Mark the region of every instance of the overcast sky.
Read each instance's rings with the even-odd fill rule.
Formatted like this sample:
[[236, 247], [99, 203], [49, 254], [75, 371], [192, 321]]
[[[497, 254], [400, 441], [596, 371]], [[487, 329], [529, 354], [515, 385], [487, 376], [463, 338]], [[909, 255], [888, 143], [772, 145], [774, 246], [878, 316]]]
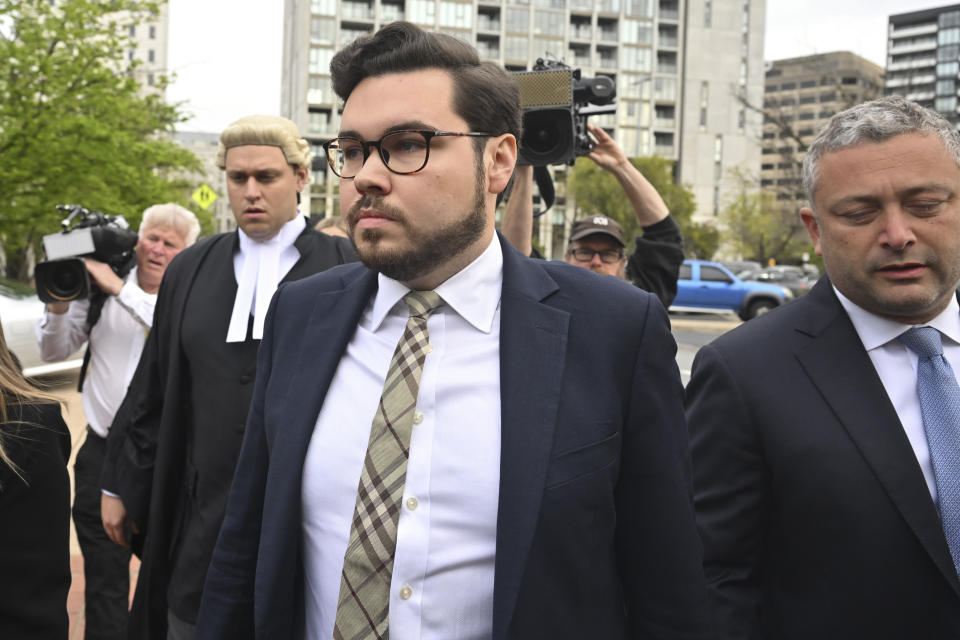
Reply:
[[[168, 100], [184, 102], [184, 110], [194, 117], [180, 126], [182, 130], [218, 132], [233, 120], [252, 113], [279, 114], [282, 55], [283, 0], [170, 0], [170, 30], [169, 67], [178, 77], [168, 91]], [[839, 50], [852, 51], [884, 67], [888, 15], [950, 4], [948, 0], [766, 0], [765, 60], [771, 60]]]

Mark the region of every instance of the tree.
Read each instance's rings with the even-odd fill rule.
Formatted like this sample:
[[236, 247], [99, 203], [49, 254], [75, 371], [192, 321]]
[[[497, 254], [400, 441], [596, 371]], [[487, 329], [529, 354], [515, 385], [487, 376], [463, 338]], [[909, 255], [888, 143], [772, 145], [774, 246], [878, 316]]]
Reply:
[[[113, 215], [123, 215], [135, 228], [145, 207], [160, 202], [185, 200], [185, 172], [201, 168], [194, 154], [174, 143], [169, 135], [184, 118], [177, 107], [164, 104], [159, 94], [143, 94], [132, 75], [137, 63], [126, 59], [130, 47], [129, 28], [157, 12], [158, 3], [129, 0], [57, 0], [0, 0], [0, 59], [5, 63], [0, 75], [0, 215], [0, 237], [7, 260], [7, 275], [26, 281], [29, 249], [38, 249], [41, 236], [58, 230], [62, 214], [55, 209], [56, 204], [75, 203]], [[201, 220], [209, 225], [209, 214], [197, 210]], [[159, 78], [161, 89], [167, 79]]]
[[[681, 228], [685, 244], [685, 250], [688, 255], [712, 256], [719, 244], [719, 235], [712, 227], [692, 222], [692, 217], [695, 210], [694, 194], [686, 187], [676, 184], [673, 177], [673, 162], [657, 156], [631, 159], [631, 163], [646, 177], [662, 197], [673, 217]], [[632, 251], [634, 239], [640, 232], [634, 210], [615, 177], [600, 168], [588, 158], [578, 158], [568, 181], [568, 187], [583, 215], [601, 213], [615, 219], [622, 227], [628, 243], [628, 250]]]
[[801, 253], [809, 250], [809, 239], [798, 213], [785, 208], [776, 200], [774, 194], [760, 189], [755, 180], [743, 171], [735, 170], [732, 175], [737, 185], [736, 190], [721, 212], [721, 220], [724, 226], [723, 240], [745, 258], [765, 264], [772, 258], [778, 261], [798, 261]]

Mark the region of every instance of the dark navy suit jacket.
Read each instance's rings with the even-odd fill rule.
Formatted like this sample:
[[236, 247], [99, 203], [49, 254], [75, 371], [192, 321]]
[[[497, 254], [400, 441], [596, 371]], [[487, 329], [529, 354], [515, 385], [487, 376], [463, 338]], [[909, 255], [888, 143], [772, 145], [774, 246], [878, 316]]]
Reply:
[[[707, 626], [700, 546], [693, 517], [681, 383], [674, 359], [676, 349], [665, 311], [655, 297], [619, 281], [564, 264], [528, 260], [502, 240], [504, 263], [501, 309], [501, 462], [492, 637], [496, 640], [543, 638], [701, 638]], [[302, 526], [300, 516], [302, 466], [318, 413], [340, 358], [376, 288], [377, 274], [355, 263], [280, 288], [274, 299], [261, 346], [255, 394], [226, 517], [208, 575], [198, 626], [198, 638], [298, 638], [303, 626]]]
[[823, 640], [861, 638], [880, 640], [960, 638], [960, 587], [936, 508], [906, 434], [854, 327], [825, 276], [808, 294], [722, 336], [698, 352], [687, 389], [688, 415], [692, 443], [697, 514], [705, 549], [705, 569], [710, 599], [721, 639]]

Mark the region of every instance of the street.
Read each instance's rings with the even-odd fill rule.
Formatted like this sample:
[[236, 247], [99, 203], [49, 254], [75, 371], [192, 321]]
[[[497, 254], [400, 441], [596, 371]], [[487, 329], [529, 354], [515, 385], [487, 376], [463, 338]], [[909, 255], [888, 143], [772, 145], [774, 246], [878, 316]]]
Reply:
[[693, 360], [699, 348], [742, 323], [735, 314], [683, 313], [671, 313], [670, 318], [673, 334], [678, 346], [677, 361], [684, 386], [689, 381]]

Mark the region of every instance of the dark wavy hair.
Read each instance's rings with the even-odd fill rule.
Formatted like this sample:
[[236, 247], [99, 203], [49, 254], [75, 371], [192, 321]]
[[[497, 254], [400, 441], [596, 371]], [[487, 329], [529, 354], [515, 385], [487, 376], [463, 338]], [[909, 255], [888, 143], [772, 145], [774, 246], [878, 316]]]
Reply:
[[[430, 69], [446, 70], [454, 82], [454, 111], [467, 122], [471, 129], [496, 135], [511, 133], [520, 141], [522, 125], [522, 112], [519, 89], [512, 75], [494, 63], [481, 61], [475, 49], [470, 45], [446, 34], [427, 32], [409, 22], [399, 21], [385, 26], [373, 34], [359, 37], [336, 54], [330, 64], [333, 87], [338, 96], [345, 102], [358, 84], [368, 77]], [[478, 138], [475, 143], [479, 149], [484, 143]]]

